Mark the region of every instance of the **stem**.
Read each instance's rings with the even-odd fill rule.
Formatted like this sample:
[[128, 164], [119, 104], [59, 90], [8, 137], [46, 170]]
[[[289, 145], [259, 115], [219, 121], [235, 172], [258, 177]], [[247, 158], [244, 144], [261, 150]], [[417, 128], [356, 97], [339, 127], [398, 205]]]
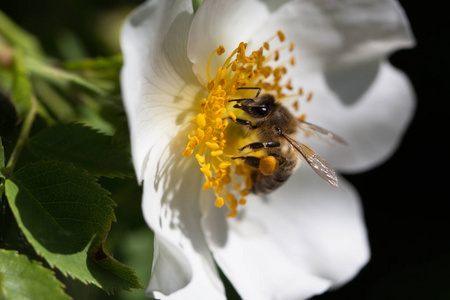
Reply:
[[36, 115], [37, 109], [37, 101], [33, 95], [31, 98], [31, 104], [30, 109], [25, 118], [21, 129], [19, 137], [15, 146], [8, 162], [5, 170], [7, 175], [11, 175], [28, 138]]

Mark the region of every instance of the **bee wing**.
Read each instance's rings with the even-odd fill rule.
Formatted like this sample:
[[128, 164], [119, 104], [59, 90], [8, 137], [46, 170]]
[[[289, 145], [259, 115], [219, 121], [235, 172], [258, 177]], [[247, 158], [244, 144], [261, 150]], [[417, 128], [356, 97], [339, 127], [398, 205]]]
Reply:
[[305, 121], [299, 120], [299, 128], [304, 131], [307, 135], [312, 135], [318, 138], [326, 143], [330, 145], [337, 143], [344, 145], [348, 145], [348, 143], [341, 137], [325, 129]]
[[338, 188], [338, 180], [335, 172], [328, 164], [324, 159], [314, 152], [311, 148], [306, 145], [300, 143], [285, 134], [281, 133], [282, 137], [284, 137], [301, 155], [319, 176], [331, 185]]

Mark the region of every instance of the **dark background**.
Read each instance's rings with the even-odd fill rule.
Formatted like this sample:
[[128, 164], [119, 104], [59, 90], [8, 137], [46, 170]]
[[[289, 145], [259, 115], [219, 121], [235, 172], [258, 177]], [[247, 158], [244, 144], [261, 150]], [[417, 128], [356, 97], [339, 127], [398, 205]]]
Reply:
[[446, 131], [450, 128], [447, 122], [448, 112], [444, 107], [448, 107], [450, 54], [450, 20], [442, 8], [427, 5], [422, 1], [406, 1], [401, 2], [410, 21], [418, 45], [413, 49], [400, 51], [391, 56], [391, 62], [408, 74], [415, 88], [417, 97], [417, 109], [412, 123], [408, 130], [400, 147], [393, 157], [383, 165], [366, 173], [347, 177], [357, 188], [362, 195], [372, 252], [372, 259], [357, 278], [339, 290], [314, 298], [318, 300], [347, 299], [450, 299], [450, 220], [447, 207], [450, 198], [444, 189], [448, 181], [446, 177], [446, 169], [449, 165], [446, 156], [447, 150], [445, 145]]
[[349, 180], [356, 186], [362, 195], [372, 251], [372, 259], [356, 279], [338, 291], [317, 298], [317, 300], [350, 299], [450, 299], [450, 220], [447, 207], [450, 198], [444, 189], [448, 181], [446, 177], [446, 169], [449, 165], [446, 156], [447, 150], [444, 144], [449, 126], [447, 122], [448, 110], [449, 81], [450, 77], [447, 71], [450, 66], [450, 20], [442, 8], [427, 5], [422, 1], [400, 1], [408, 16], [418, 45], [412, 50], [402, 50], [390, 57], [393, 64], [408, 74], [415, 88], [417, 96], [417, 110], [412, 123], [404, 138], [403, 143], [394, 156], [386, 163], [372, 171], [354, 176], [348, 176]]
[[[415, 116], [399, 149], [391, 159], [379, 167], [369, 172], [347, 177], [357, 188], [362, 196], [372, 251], [372, 259], [356, 279], [340, 289], [314, 298], [316, 300], [349, 299], [450, 299], [450, 223], [447, 203], [450, 198], [444, 191], [448, 164], [444, 142], [447, 136], [448, 125], [446, 121], [449, 98], [450, 43], [449, 34], [450, 19], [443, 8], [420, 1], [405, 1], [401, 2], [410, 20], [418, 44], [414, 49], [398, 51], [390, 58], [393, 64], [408, 74], [415, 88], [417, 96], [417, 108]], [[48, 54], [64, 59], [88, 56], [98, 56], [118, 53], [117, 40], [107, 38], [117, 36], [118, 22], [133, 7], [142, 1], [107, 0], [67, 0], [63, 1], [53, 0], [30, 1], [20, 0], [1, 0], [0, 8], [15, 21], [39, 38]], [[63, 47], [69, 43], [73, 43], [73, 47]], [[145, 286], [147, 278], [141, 281]]]

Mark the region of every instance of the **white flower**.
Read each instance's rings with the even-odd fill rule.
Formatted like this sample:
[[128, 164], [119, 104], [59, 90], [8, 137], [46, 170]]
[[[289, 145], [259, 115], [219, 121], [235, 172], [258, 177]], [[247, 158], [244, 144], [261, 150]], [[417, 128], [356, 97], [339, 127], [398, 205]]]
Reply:
[[[144, 183], [143, 210], [145, 219], [155, 234], [155, 248], [152, 275], [146, 294], [157, 298], [184, 299], [225, 299], [225, 292], [215, 264], [221, 268], [243, 299], [303, 299], [341, 285], [352, 279], [367, 262], [370, 254], [359, 196], [351, 185], [339, 176], [339, 188], [330, 187], [304, 163], [285, 184], [274, 192], [264, 196], [246, 195], [252, 182], [246, 173], [251, 168], [225, 154], [230, 148], [235, 150], [248, 139], [232, 128], [242, 128], [226, 118], [239, 110], [223, 101], [216, 105], [208, 100], [220, 95], [225, 99], [238, 97], [240, 85], [264, 87], [263, 93], [273, 93], [290, 107], [297, 100], [301, 107], [296, 115], [305, 115], [308, 121], [333, 131], [345, 138], [349, 146], [326, 146], [300, 134], [297, 139], [308, 144], [338, 171], [353, 172], [364, 171], [381, 163], [393, 153], [414, 111], [414, 94], [407, 78], [388, 63], [387, 56], [396, 49], [413, 46], [413, 41], [407, 21], [397, 2], [389, 0], [325, 0], [271, 1], [243, 0], [235, 1], [205, 0], [195, 14], [190, 0], [153, 0], [145, 3], [134, 12], [125, 24], [122, 35], [122, 45], [125, 61], [121, 77], [125, 107], [128, 115], [134, 164], [138, 179]], [[253, 70], [242, 71], [241, 79], [232, 79], [246, 59]], [[201, 111], [208, 105], [222, 113], [222, 118]], [[258, 48], [267, 56], [258, 66], [255, 62]], [[237, 176], [241, 173], [246, 184], [239, 186]], [[221, 74], [219, 69], [224, 63], [229, 68]], [[314, 95], [313, 101], [305, 101], [311, 91]], [[210, 139], [209, 126], [217, 135]], [[232, 191], [236, 184], [241, 193]], [[236, 48], [240, 54], [231, 55]]]

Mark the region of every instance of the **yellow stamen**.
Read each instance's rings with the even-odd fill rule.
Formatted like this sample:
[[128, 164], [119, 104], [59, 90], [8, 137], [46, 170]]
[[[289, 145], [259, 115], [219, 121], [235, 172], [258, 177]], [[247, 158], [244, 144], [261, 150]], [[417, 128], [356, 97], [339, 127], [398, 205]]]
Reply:
[[285, 36], [283, 32], [281, 31], [277, 31], [277, 34], [279, 38], [280, 42], [284, 42], [285, 38]]
[[206, 143], [205, 142], [206, 146], [214, 150], [215, 150], [219, 149], [219, 145], [217, 143], [207, 142]]
[[214, 183], [214, 181], [210, 179], [206, 180], [206, 181], [203, 187], [203, 190], [207, 190], [213, 187]]
[[215, 206], [218, 207], [222, 207], [224, 204], [224, 199], [220, 197], [218, 197], [217, 199], [216, 197]]
[[[206, 180], [203, 186], [204, 191], [212, 189], [216, 196], [215, 205], [219, 207], [226, 206], [230, 211], [228, 217], [236, 216], [239, 205], [246, 205], [246, 198], [253, 186], [252, 173], [260, 171], [245, 164], [243, 160], [232, 158], [240, 155], [238, 149], [251, 142], [250, 136], [246, 134], [244, 128], [229, 120], [236, 121], [237, 117], [247, 119], [249, 118], [240, 110], [233, 107], [237, 102], [228, 102], [235, 98], [254, 97], [253, 91], [239, 89], [243, 87], [259, 87], [263, 89], [263, 93], [271, 93], [280, 100], [299, 95], [288, 95], [284, 92], [291, 91], [293, 87], [290, 80], [282, 80], [287, 71], [286, 66], [295, 64], [295, 59], [291, 58], [285, 62], [278, 61], [281, 55], [287, 50], [292, 51], [294, 46], [291, 42], [289, 45], [282, 45], [268, 53], [271, 40], [277, 37], [282, 44], [285, 40], [284, 32], [278, 31], [275, 35], [265, 42], [258, 50], [248, 53], [246, 43], [241, 42], [224, 61], [221, 67], [216, 70], [215, 76], [211, 77], [210, 71], [212, 60], [218, 55], [223, 55], [226, 51], [224, 47], [220, 46], [212, 52], [208, 60], [206, 73], [208, 80], [206, 89], [210, 94], [199, 102], [199, 112], [191, 121], [196, 124], [197, 128], [188, 134], [189, 141], [183, 153], [186, 157], [196, 152], [195, 157]], [[278, 162], [272, 156], [262, 159], [263, 165], [261, 172], [271, 174], [276, 168]]]
[[193, 148], [191, 147], [187, 147], [182, 154], [182, 155], [186, 157], [190, 156], [193, 152]]
[[230, 116], [233, 121], [236, 121], [236, 116], [234, 112], [232, 111], [228, 111], [228, 115]]
[[295, 57], [293, 57], [295, 56], [291, 57], [290, 62], [291, 66], [294, 66], [295, 64]]
[[225, 49], [223, 45], [220, 45], [217, 50], [217, 54], [220, 56], [221, 55], [225, 52]]
[[223, 154], [223, 151], [221, 150], [215, 150], [217, 151], [212, 151], [211, 154], [211, 156], [216, 157], [214, 156], [219, 156]]
[[290, 42], [292, 43], [290, 43], [289, 52], [292, 52], [294, 49], [294, 43]]
[[220, 169], [224, 169], [230, 166], [231, 164], [231, 162], [222, 162], [219, 166]]

